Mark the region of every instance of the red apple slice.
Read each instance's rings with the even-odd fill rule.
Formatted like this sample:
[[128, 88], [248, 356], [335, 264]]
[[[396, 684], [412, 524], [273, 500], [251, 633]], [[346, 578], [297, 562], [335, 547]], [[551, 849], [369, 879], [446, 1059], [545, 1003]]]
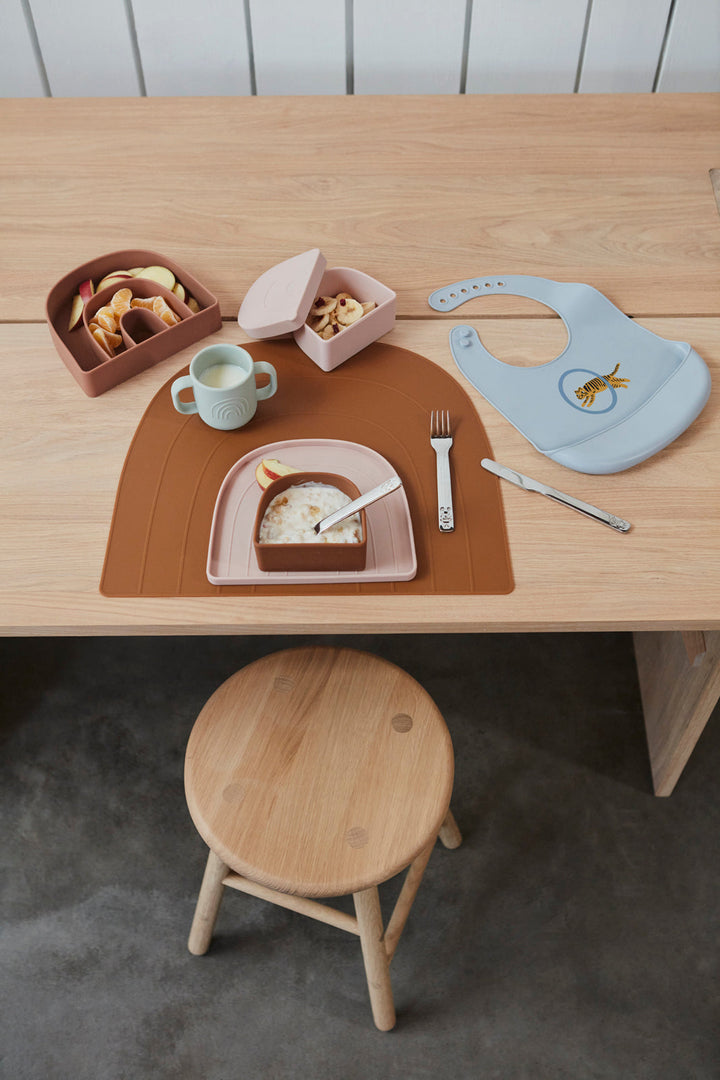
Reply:
[[88, 279], [81, 282], [78, 287], [78, 292], [84, 303], [85, 303], [95, 294], [95, 289], [93, 281]]
[[256, 469], [256, 477], [260, 486], [264, 489], [273, 481], [285, 475], [301, 471], [301, 470], [283, 463], [276, 459], [263, 459]]
[[261, 461], [257, 466], [255, 472], [256, 479], [258, 483], [263, 490], [268, 486], [271, 481], [270, 480], [265, 473], [263, 467], [263, 462]]
[[84, 305], [83, 297], [80, 294], [76, 294], [73, 299], [72, 303], [68, 329], [72, 330], [81, 322]]

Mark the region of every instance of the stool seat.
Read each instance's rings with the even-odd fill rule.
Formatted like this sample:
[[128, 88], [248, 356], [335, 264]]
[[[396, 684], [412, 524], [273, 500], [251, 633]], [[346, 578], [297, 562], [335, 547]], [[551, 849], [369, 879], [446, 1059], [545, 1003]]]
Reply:
[[306, 897], [340, 896], [370, 888], [400, 872], [434, 842], [448, 813], [454, 772], [452, 743], [445, 723], [431, 697], [410, 675], [381, 658], [351, 649], [317, 646], [292, 649], [266, 656], [237, 672], [218, 688], [200, 712], [188, 742], [185, 767], [185, 788], [190, 815], [207, 845], [231, 870], [266, 887]]

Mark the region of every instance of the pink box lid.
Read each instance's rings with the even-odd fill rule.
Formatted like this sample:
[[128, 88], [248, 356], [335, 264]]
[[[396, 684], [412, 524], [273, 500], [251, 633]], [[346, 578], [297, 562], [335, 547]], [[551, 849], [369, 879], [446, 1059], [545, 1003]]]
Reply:
[[314, 248], [275, 265], [258, 277], [250, 287], [239, 309], [238, 323], [247, 334], [256, 339], [270, 338], [293, 332], [304, 324], [314, 300], [326, 266], [326, 260], [318, 248]]

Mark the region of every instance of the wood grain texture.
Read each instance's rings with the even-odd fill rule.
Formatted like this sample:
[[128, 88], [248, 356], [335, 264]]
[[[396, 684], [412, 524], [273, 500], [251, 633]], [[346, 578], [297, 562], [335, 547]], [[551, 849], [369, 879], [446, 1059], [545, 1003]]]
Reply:
[[[235, 873], [273, 889], [304, 897], [334, 897], [365, 890], [392, 877], [433, 844], [449, 808], [454, 768], [451, 738], [439, 710], [425, 690], [402, 669], [369, 653], [319, 646], [276, 652], [243, 668], [224, 683], [205, 704], [189, 737], [185, 762], [185, 792], [192, 819], [207, 844]], [[399, 732], [391, 722], [398, 713], [412, 717], [411, 728]]]
[[194, 955], [204, 955], [209, 947], [223, 895], [223, 884], [228, 871], [227, 867], [213, 851], [209, 852], [188, 940], [188, 949]]
[[[44, 325], [0, 325], [0, 364], [7, 408], [0, 438], [0, 473], [3, 496], [3, 527], [0, 531], [0, 632], [7, 634], [315, 633], [320, 625], [329, 633], [356, 632], [720, 629], [720, 323], [720, 319], [642, 319], [643, 326], [666, 337], [691, 342], [712, 369], [712, 397], [698, 420], [666, 450], [625, 473], [604, 477], [575, 474], [543, 457], [468, 384], [462, 381], [483, 421], [495, 459], [630, 520], [634, 529], [623, 537], [549, 501], [504, 484], [502, 491], [516, 589], [508, 596], [454, 597], [450, 606], [428, 597], [347, 597], [341, 603], [321, 597], [230, 598], [106, 599], [98, 589], [116, 488], [125, 455], [142, 412], [160, 386], [191, 359], [193, 347], [95, 399], [86, 398], [59, 360]], [[501, 357], [545, 352], [555, 320], [484, 319], [480, 330], [487, 348]], [[443, 320], [401, 320], [386, 341], [417, 352], [450, 371], [454, 369]], [[247, 337], [230, 323], [215, 338], [242, 344]]]
[[373, 1017], [376, 1027], [383, 1031], [391, 1030], [395, 1026], [396, 1017], [389, 971], [389, 961], [384, 944], [382, 916], [377, 888], [373, 887], [355, 893], [354, 901], [360, 932], [362, 951]]
[[[330, 264], [362, 269], [396, 289], [401, 316], [428, 317], [427, 297], [434, 288], [481, 273], [524, 273], [593, 284], [630, 315], [720, 315], [720, 228], [707, 170], [717, 166], [720, 95], [669, 95], [333, 97], [330, 125], [327, 98], [232, 98], [6, 101], [0, 114], [0, 225], [4, 250], [0, 320], [44, 319], [43, 300], [56, 280], [91, 257], [123, 247], [151, 248], [174, 257], [219, 296], [224, 317], [233, 319], [251, 282], [274, 262], [319, 245]], [[487, 297], [460, 308], [461, 319], [523, 313], [522, 302], [507, 301], [502, 309]], [[337, 153], [337, 129], [354, 133]], [[107, 181], [107, 161], [113, 164], [112, 208]]]
[[391, 962], [408, 918], [423, 877], [426, 867], [434, 849], [434, 841], [428, 847], [417, 856], [410, 865], [394, 908], [385, 930], [383, 939], [388, 962]]
[[655, 795], [666, 796], [671, 794], [720, 696], [720, 633], [715, 631], [704, 634], [706, 650], [697, 663], [689, 661], [682, 634], [676, 632], [654, 633], [637, 633], [633, 636]]
[[688, 661], [693, 666], [698, 666], [703, 660], [707, 652], [707, 644], [704, 632], [696, 630], [697, 631], [682, 631], [682, 637]]

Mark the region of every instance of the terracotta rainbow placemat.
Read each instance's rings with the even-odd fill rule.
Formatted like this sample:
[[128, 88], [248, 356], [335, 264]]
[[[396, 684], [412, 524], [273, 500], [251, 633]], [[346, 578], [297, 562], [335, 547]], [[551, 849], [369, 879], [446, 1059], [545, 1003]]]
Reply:
[[[197, 415], [183, 416], [172, 405], [169, 380], [149, 403], [129, 449], [119, 484], [100, 588], [104, 595], [118, 597], [141, 596], [427, 594], [500, 594], [512, 591], [513, 583], [498, 481], [479, 466], [482, 457], [493, 457], [485, 431], [469, 397], [453, 377], [421, 355], [378, 342], [330, 373], [318, 369], [291, 340], [244, 344], [254, 359], [273, 363], [278, 373], [277, 395], [259, 404], [255, 419], [238, 431], [220, 432], [206, 426]], [[280, 440], [304, 438], [341, 439], [369, 446], [386, 458], [402, 478], [412, 518], [418, 567], [417, 576], [409, 581], [334, 584], [213, 585], [207, 580], [206, 565], [214, 505], [224, 477], [236, 461], [257, 447]], [[432, 408], [449, 409], [455, 442], [451, 452], [456, 528], [452, 534], [438, 531], [435, 456], [429, 441], [429, 419]]]

